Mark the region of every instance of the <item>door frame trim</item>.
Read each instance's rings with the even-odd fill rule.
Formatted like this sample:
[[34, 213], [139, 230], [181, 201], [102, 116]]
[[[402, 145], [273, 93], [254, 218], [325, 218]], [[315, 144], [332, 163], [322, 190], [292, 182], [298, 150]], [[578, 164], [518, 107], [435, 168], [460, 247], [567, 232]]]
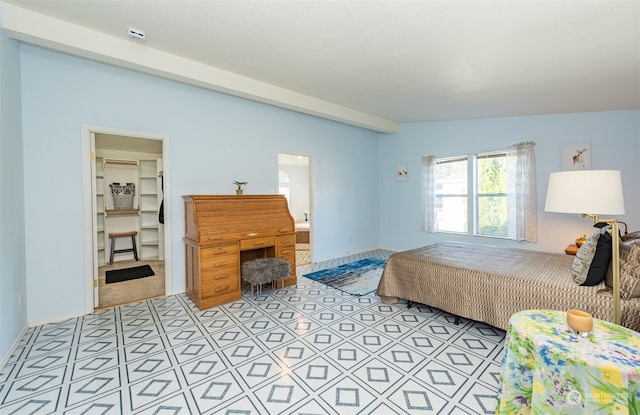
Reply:
[[[168, 136], [160, 134], [93, 125], [81, 124], [82, 179], [83, 205], [83, 263], [85, 303], [85, 313], [93, 313], [97, 306], [94, 301], [93, 272], [94, 268], [93, 233], [92, 183], [94, 179], [91, 167], [91, 133], [125, 136], [135, 138], [162, 140], [163, 173], [164, 179], [163, 187], [164, 207], [165, 213], [171, 213], [170, 199], [170, 183], [169, 140]], [[172, 279], [172, 271], [171, 234], [172, 222], [168, 215], [169, 219], [164, 228], [165, 286], [165, 295], [173, 294]]]
[[[279, 194], [279, 172], [280, 168], [279, 157], [280, 154], [292, 156], [299, 156], [306, 157], [308, 162], [307, 167], [308, 173], [309, 208], [313, 213], [314, 205], [314, 193], [313, 186], [314, 182], [313, 178], [313, 158], [311, 154], [297, 152], [283, 151], [276, 151], [276, 185], [275, 194]], [[313, 238], [314, 227], [316, 226], [314, 221], [314, 225], [310, 227], [309, 239], [310, 253], [310, 258], [312, 262], [314, 257]], [[310, 217], [310, 224], [312, 220]]]

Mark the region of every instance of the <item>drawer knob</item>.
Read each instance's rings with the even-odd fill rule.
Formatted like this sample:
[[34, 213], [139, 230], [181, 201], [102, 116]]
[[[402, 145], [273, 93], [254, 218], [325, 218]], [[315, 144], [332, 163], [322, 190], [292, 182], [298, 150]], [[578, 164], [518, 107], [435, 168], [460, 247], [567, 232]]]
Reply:
[[210, 240], [221, 240], [222, 238], [222, 236], [211, 236], [207, 239]]
[[214, 280], [222, 280], [228, 278], [228, 275], [220, 275], [222, 276], [218, 276], [214, 277]]
[[263, 245], [266, 243], [263, 241], [257, 241], [259, 242], [254, 242], [254, 244], [252, 245], [257, 246]]
[[220, 287], [216, 289], [215, 292], [220, 292], [227, 291], [228, 289], [228, 287]]

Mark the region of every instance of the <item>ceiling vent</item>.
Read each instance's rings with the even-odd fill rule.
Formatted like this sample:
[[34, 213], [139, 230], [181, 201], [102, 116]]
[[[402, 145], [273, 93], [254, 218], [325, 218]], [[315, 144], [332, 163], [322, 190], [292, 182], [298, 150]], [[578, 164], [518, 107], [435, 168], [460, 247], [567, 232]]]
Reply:
[[133, 28], [129, 28], [128, 31], [128, 36], [133, 39], [143, 41], [145, 40], [145, 33], [142, 31], [138, 29]]

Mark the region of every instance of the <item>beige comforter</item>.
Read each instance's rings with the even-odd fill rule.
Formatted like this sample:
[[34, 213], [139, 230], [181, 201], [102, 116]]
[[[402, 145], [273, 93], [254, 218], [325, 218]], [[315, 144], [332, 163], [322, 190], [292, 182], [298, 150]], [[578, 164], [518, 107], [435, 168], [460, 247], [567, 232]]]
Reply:
[[[385, 304], [394, 303], [400, 298], [435, 307], [456, 315], [485, 323], [506, 330], [511, 314], [526, 309], [552, 309], [564, 311], [574, 308], [591, 313], [594, 317], [612, 321], [612, 297], [603, 283], [590, 287], [578, 286], [569, 275], [573, 256], [458, 242], [443, 242], [412, 250], [393, 254], [387, 262], [376, 292]], [[621, 299], [622, 326], [640, 331], [640, 299]]]

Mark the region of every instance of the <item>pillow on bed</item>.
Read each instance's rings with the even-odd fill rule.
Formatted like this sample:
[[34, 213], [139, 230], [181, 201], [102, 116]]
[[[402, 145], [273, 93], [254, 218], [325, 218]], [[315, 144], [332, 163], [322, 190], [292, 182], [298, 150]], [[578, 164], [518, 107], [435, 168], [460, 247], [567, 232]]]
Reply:
[[607, 231], [609, 230], [610, 226], [606, 226], [594, 232], [580, 248], [577, 253], [571, 268], [571, 276], [576, 283], [582, 286], [592, 286], [601, 283], [606, 277], [611, 259], [611, 238]]
[[[620, 254], [620, 293], [622, 298], [640, 298], [640, 239], [632, 239], [628, 238], [620, 244], [619, 252]], [[611, 269], [610, 269], [605, 280], [605, 283], [608, 288], [613, 288], [613, 274]]]
[[621, 236], [621, 240], [624, 241], [629, 241], [636, 240], [640, 239], [640, 231], [636, 231], [636, 232], [629, 233]]
[[596, 251], [590, 266], [587, 281], [593, 281], [593, 284], [582, 284], [585, 285], [596, 285], [600, 283], [605, 279], [611, 263], [612, 255], [612, 238], [609, 232], [611, 228], [610, 226], [605, 226], [600, 230], [601, 234], [598, 239]]

